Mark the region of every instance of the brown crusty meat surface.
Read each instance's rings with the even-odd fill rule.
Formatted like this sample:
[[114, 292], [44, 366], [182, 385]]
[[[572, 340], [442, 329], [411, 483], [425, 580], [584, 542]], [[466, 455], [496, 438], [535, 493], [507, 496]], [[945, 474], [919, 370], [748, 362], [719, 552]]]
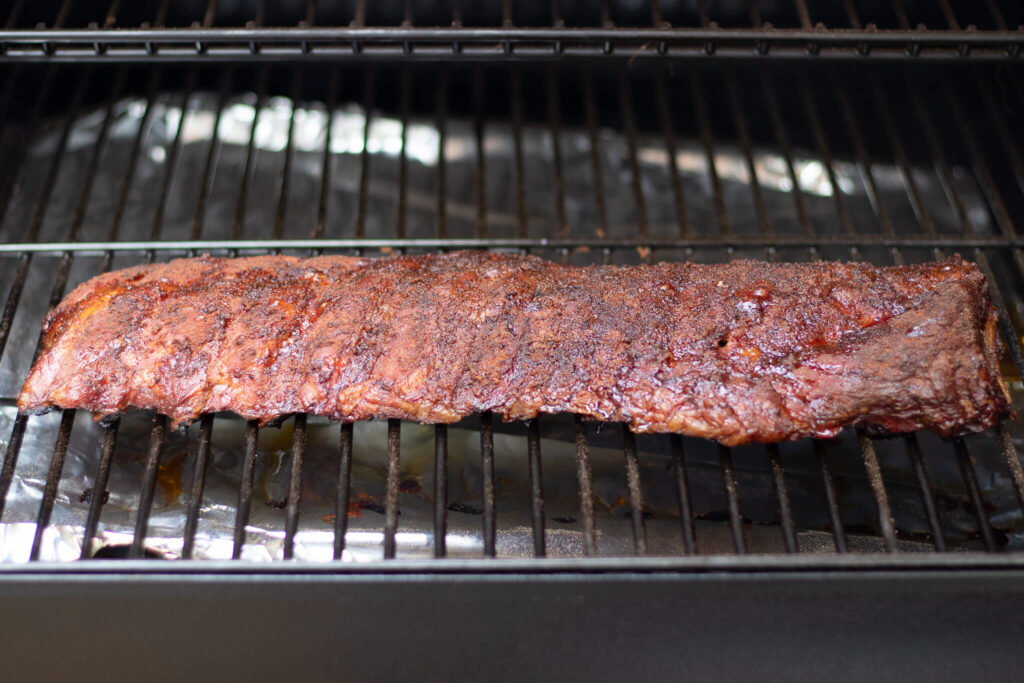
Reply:
[[864, 264], [735, 262], [721, 265], [664, 264], [629, 267], [572, 267], [525, 256], [461, 251], [448, 254], [377, 258], [268, 256], [230, 259], [203, 257], [135, 267], [98, 276], [77, 287], [46, 319], [44, 348], [19, 394], [19, 409], [82, 408], [104, 416], [135, 407], [156, 410], [181, 425], [209, 412], [228, 411], [265, 423], [299, 411], [346, 421], [388, 417], [447, 424], [473, 413], [492, 410], [508, 419], [528, 419], [542, 413], [575, 412], [601, 420], [626, 422], [637, 432], [673, 432], [713, 439], [727, 445], [833, 435], [851, 424], [882, 434], [928, 428], [947, 438], [987, 428], [1013, 412], [999, 373], [997, 321], [981, 271], [957, 257], [938, 263], [882, 268]]

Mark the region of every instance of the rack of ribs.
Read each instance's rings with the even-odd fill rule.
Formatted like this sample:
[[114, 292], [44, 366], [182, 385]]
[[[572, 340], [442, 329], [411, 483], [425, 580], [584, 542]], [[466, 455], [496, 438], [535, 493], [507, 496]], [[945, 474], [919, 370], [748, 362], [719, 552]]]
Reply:
[[134, 267], [101, 275], [78, 286], [45, 320], [43, 348], [21, 391], [19, 409], [33, 414], [57, 407], [86, 409], [104, 417], [134, 407], [157, 411], [181, 426], [205, 413], [228, 411], [265, 424], [292, 413], [308, 413], [345, 421], [387, 417], [446, 424], [489, 410], [511, 420], [567, 411], [598, 420], [627, 422], [635, 432], [669, 432], [714, 439], [726, 445], [831, 436], [852, 425], [878, 435], [929, 429], [947, 438], [987, 428], [1014, 413], [1000, 375], [997, 319], [982, 272], [961, 258], [893, 268], [851, 263], [667, 263], [626, 267], [560, 265], [529, 256], [467, 251], [377, 258], [264, 256], [228, 259], [200, 257]]

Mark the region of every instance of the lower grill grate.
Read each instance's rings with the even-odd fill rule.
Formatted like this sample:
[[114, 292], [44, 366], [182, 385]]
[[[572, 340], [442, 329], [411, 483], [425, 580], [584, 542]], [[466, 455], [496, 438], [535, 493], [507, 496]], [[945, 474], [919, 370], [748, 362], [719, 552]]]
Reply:
[[0, 559], [20, 560], [142, 556], [317, 560], [397, 558], [783, 554], [1018, 549], [1024, 514], [1019, 421], [948, 445], [927, 433], [884, 442], [851, 432], [836, 440], [729, 449], [698, 440], [634, 435], [616, 425], [593, 425], [565, 416], [508, 426], [485, 415], [446, 428], [391, 422], [336, 426], [301, 415], [266, 430], [227, 416], [208, 416], [184, 433], [168, 433], [165, 419], [134, 413], [100, 426], [73, 412], [30, 418], [15, 414], [14, 398], [33, 357], [42, 316], [76, 283], [107, 269], [203, 252], [219, 254], [351, 252], [369, 255], [455, 248], [512, 249], [575, 263], [635, 263], [644, 261], [839, 258], [898, 264], [961, 252], [989, 274], [1012, 364], [1004, 372], [1020, 398], [1023, 246], [1011, 218], [1024, 202], [1024, 173], [1013, 123], [1024, 98], [1013, 70], [876, 71], [818, 67], [787, 70], [687, 67], [675, 71], [589, 67], [364, 69], [324, 74], [305, 68], [232, 66], [157, 70], [50, 66], [39, 71], [17, 66], [0, 98], [1, 144], [17, 162], [1, 176], [6, 300], [0, 320], [0, 380], [7, 444], [0, 477]]

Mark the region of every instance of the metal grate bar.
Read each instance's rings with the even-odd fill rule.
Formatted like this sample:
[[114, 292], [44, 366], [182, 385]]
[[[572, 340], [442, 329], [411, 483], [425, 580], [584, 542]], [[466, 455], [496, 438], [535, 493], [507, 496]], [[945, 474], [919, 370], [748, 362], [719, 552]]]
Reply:
[[541, 557], [546, 556], [545, 531], [545, 520], [539, 428], [539, 417], [528, 421], [527, 428], [528, 458], [531, 498], [531, 512], [533, 535], [534, 556]]
[[16, 418], [9, 437], [2, 468], [0, 468], [0, 520], [2, 517], [9, 490], [23, 441], [28, 418], [20, 413]]
[[199, 442], [189, 494], [183, 540], [182, 559], [189, 559], [193, 557], [196, 532], [203, 498], [206, 474], [208, 467], [209, 455], [213, 424], [213, 415], [204, 415], [201, 419], [200, 425]]
[[527, 235], [527, 217], [523, 149], [523, 123], [521, 75], [519, 70], [514, 64], [509, 70], [509, 91], [514, 143], [517, 225], [517, 236], [524, 239]]
[[985, 3], [990, 15], [995, 23], [998, 30], [1003, 31], [1008, 30], [1008, 26], [1006, 21], [995, 0], [985, 0]]
[[910, 30], [910, 23], [905, 10], [900, 0], [890, 0], [889, 4], [894, 14], [897, 18], [899, 27], [903, 30]]
[[793, 0], [797, 11], [801, 27], [810, 30], [813, 26], [805, 0]]
[[854, 0], [844, 0], [844, 8], [847, 14], [850, 28], [857, 29], [861, 29], [863, 25], [859, 17]]
[[447, 522], [448, 478], [447, 468], [448, 462], [448, 430], [447, 425], [435, 425], [434, 479], [435, 483], [434, 526], [434, 556], [438, 558], [446, 557], [446, 540]]
[[626, 134], [627, 150], [631, 173], [631, 181], [634, 197], [636, 213], [637, 232], [641, 239], [649, 237], [649, 230], [646, 204], [643, 191], [642, 173], [637, 154], [636, 128], [633, 109], [633, 99], [626, 71], [619, 70], [619, 90], [620, 108]]
[[[240, 181], [231, 233], [234, 240], [240, 239], [244, 233], [244, 221], [246, 210], [248, 206], [248, 195], [251, 177], [253, 172], [256, 134], [263, 110], [263, 104], [265, 100], [268, 75], [268, 69], [264, 66], [259, 72], [254, 109], [254, 115], [247, 142], [245, 161]], [[180, 136], [176, 134], [172, 149], [172, 153], [177, 149]], [[184, 113], [191, 87], [186, 92], [182, 109]], [[195, 69], [190, 73], [190, 85], [194, 83]], [[178, 133], [182, 130], [180, 123]], [[153, 239], [157, 239], [155, 233]]]
[[671, 435], [669, 439], [679, 507], [681, 529], [685, 553], [689, 555], [696, 554], [697, 550], [695, 524], [689, 488], [682, 438], [678, 435]]
[[765, 205], [757, 172], [748, 125], [746, 119], [742, 113], [741, 99], [737, 85], [735, 73], [733, 69], [727, 69], [724, 75], [730, 110], [733, 122], [746, 163], [753, 203], [760, 230], [767, 238], [773, 234], [773, 229], [768, 218], [768, 212]]
[[959, 30], [960, 28], [954, 12], [948, 0], [938, 0], [941, 9], [947, 25], [953, 30]]
[[969, 452], [963, 439], [956, 439], [953, 443], [959, 468], [974, 510], [979, 527], [979, 531], [986, 549], [991, 552], [996, 549], [995, 538], [985, 509], [984, 502]]
[[872, 441], [866, 434], [858, 433], [859, 444], [870, 486], [877, 510], [880, 530], [888, 552], [895, 552], [899, 549], [895, 531], [892, 512], [878, 460]]
[[[196, 209], [193, 220], [190, 239], [195, 240], [200, 239], [205, 218], [206, 206], [209, 196], [213, 164], [217, 154], [221, 119], [228, 95], [234, 72], [233, 66], [230, 65], [224, 69], [221, 81], [218, 99], [212, 127], [213, 131], [201, 175]], [[280, 233], [276, 231], [275, 236], [280, 237]]]
[[674, 204], [679, 236], [686, 237], [690, 232], [690, 228], [685, 197], [681, 180], [678, 164], [676, 139], [666, 89], [665, 68], [658, 68], [655, 73], [655, 88], [659, 120], [668, 157]]
[[800, 95], [806, 116], [810, 123], [811, 130], [828, 177], [841, 227], [844, 233], [850, 235], [855, 234], [849, 212], [843, 199], [843, 194], [836, 177], [834, 166], [834, 159], [826, 137], [818, 109], [815, 104], [808, 87], [805, 74], [801, 70], [797, 79]]
[[446, 151], [446, 124], [448, 92], [448, 81], [447, 72], [442, 69], [439, 76], [436, 97], [436, 105], [437, 111], [436, 126], [438, 133], [438, 157], [436, 173], [437, 181], [437, 212], [435, 233], [439, 239], [447, 237], [447, 186], [446, 179], [447, 175], [445, 155]]
[[352, 25], [357, 27], [364, 26], [366, 22], [366, 18], [367, 0], [357, 0], [356, 8], [352, 22]]
[[353, 428], [352, 423], [342, 423], [340, 430], [340, 446], [339, 468], [334, 525], [334, 538], [333, 559], [338, 560], [342, 559], [345, 544], [348, 520], [351, 480], [352, 450]]
[[872, 83], [872, 93], [876, 110], [885, 132], [889, 149], [893, 151], [902, 182], [906, 191], [908, 199], [914, 212], [926, 234], [933, 237], [936, 233], [935, 226], [925, 205], [919, 187], [910, 170], [910, 166], [902, 138], [895, 125], [889, 105], [877, 81]]
[[18, 22], [25, 0], [14, 0], [11, 10], [9, 12], [8, 17], [5, 23], [5, 29], [12, 29]]
[[44, 530], [48, 527], [62, 472], [66, 453], [75, 416], [75, 410], [64, 410], [53, 451], [43, 494], [39, 509], [34, 537], [29, 557], [30, 561], [38, 560], [42, 546]]
[[141, 485], [133, 539], [129, 552], [129, 558], [141, 558], [144, 554], [144, 544], [148, 529], [148, 525], [154, 497], [160, 459], [162, 454], [167, 420], [165, 416], [158, 415], [154, 416], [145, 468]]
[[813, 449], [817, 458], [825, 492], [827, 507], [829, 512], [830, 522], [835, 548], [838, 553], [848, 553], [848, 546], [844, 527], [841, 516], [835, 484], [828, 462], [828, 454], [824, 444], [818, 440], [813, 440]]
[[487, 235], [486, 158], [485, 141], [484, 100], [484, 87], [483, 68], [478, 64], [474, 70], [474, 133], [476, 157], [476, 201], [477, 211], [476, 218], [477, 236], [484, 239]]
[[233, 541], [232, 559], [240, 559], [246, 537], [246, 531], [251, 507], [259, 427], [257, 421], [248, 421], [245, 436], [245, 452], [235, 519]]
[[957, 192], [952, 170], [940, 138], [935, 128], [931, 115], [921, 99], [917, 86], [911, 81], [907, 81], [909, 97], [917, 116], [923, 134], [929, 148], [940, 184], [951, 206], [955, 211], [964, 230], [964, 234], [975, 234], [974, 226], [960, 196]]
[[81, 228], [98, 168], [101, 153], [107, 141], [111, 124], [113, 120], [115, 106], [123, 90], [127, 70], [123, 67], [118, 70], [101, 126], [91, 152], [89, 161], [82, 182], [82, 187], [71, 218], [68, 236], [68, 241], [77, 241], [79, 237]]
[[[370, 158], [368, 147], [375, 96], [375, 74], [371, 67], [364, 74], [363, 92], [364, 112], [364, 118], [363, 143], [360, 158], [360, 173], [355, 230], [355, 239], [362, 239], [365, 235], [365, 226], [367, 211], [367, 195], [369, 179], [369, 171]], [[365, 0], [361, 0], [361, 6], [365, 12]], [[357, 11], [357, 22], [359, 16]]]
[[762, 24], [753, 15], [750, 27], [723, 28], [707, 20], [696, 26], [616, 27], [611, 21], [606, 0], [597, 26], [566, 28], [553, 5], [553, 26], [519, 28], [506, 18], [500, 25], [465, 27], [460, 20], [445, 26], [414, 27], [409, 20], [374, 26], [365, 25], [365, 0], [360, 0], [350, 26], [264, 26], [260, 15], [243, 26], [213, 27], [211, 13], [189, 28], [163, 29], [169, 0], [163, 0], [153, 26], [124, 26], [114, 31], [93, 26], [16, 28], [10, 23], [0, 33], [0, 43], [9, 59], [70, 57], [108, 59], [166, 54], [194, 56], [247, 56], [269, 51], [274, 57], [346, 55], [425, 57], [468, 57], [609, 56], [647, 57], [692, 55], [695, 47], [708, 55], [855, 58], [879, 55], [884, 59], [909, 58], [949, 59], [954, 58], [1012, 59], [1019, 56], [1021, 41], [1018, 31], [910, 28], [901, 15], [899, 29], [820, 27], [779, 28]]
[[727, 215], [721, 180], [717, 168], [714, 150], [714, 142], [709, 120], [705, 94], [699, 72], [695, 66], [691, 66], [689, 74], [694, 113], [697, 123], [699, 134], [706, 158], [708, 172], [711, 183], [717, 225], [721, 235], [728, 236], [732, 234], [732, 228]]
[[291, 99], [291, 113], [289, 120], [286, 137], [285, 154], [281, 174], [280, 185], [273, 226], [272, 237], [277, 240], [282, 237], [287, 210], [287, 202], [293, 157], [295, 120], [299, 101], [302, 91], [302, 78], [303, 70], [297, 68], [293, 76]]
[[773, 488], [779, 503], [780, 517], [783, 538], [787, 553], [793, 553], [799, 552], [799, 546], [788, 493], [785, 481], [785, 472], [781, 462], [780, 454], [777, 444], [769, 444], [766, 448], [772, 473]]
[[324, 131], [325, 139], [321, 168], [320, 191], [318, 197], [316, 223], [311, 236], [315, 239], [322, 238], [325, 232], [327, 215], [327, 202], [331, 185], [332, 138], [333, 118], [338, 96], [338, 82], [341, 76], [335, 68], [330, 74], [327, 88], [326, 122]]
[[490, 412], [484, 412], [480, 418], [481, 425], [480, 432], [482, 477], [483, 521], [484, 556], [490, 558], [496, 557], [496, 521], [495, 498], [495, 475], [493, 437], [492, 416]]
[[738, 491], [733, 469], [731, 449], [720, 445], [718, 449], [718, 453], [724, 488], [726, 494], [731, 532], [736, 553], [741, 555], [746, 553], [746, 545], [743, 530], [742, 516], [739, 507]]
[[600, 237], [606, 237], [609, 231], [606, 202], [604, 194], [604, 184], [599, 142], [597, 122], [597, 109], [593, 83], [593, 74], [591, 69], [585, 67], [582, 71], [582, 79], [586, 126], [589, 140], [589, 150], [595, 205], [597, 213], [597, 223], [596, 234]]
[[70, 11], [72, 0], [63, 0], [60, 6], [56, 17], [53, 24], [54, 28], [62, 28], [65, 26], [69, 11]]
[[923, 506], [928, 520], [934, 546], [936, 551], [941, 552], [945, 551], [946, 547], [944, 536], [933, 496], [927, 471], [916, 435], [910, 435], [904, 438], [907, 455], [911, 463], [921, 494]]
[[306, 414], [297, 414], [294, 419], [294, 423], [289, 480], [289, 489], [287, 502], [285, 536], [283, 550], [283, 556], [285, 560], [294, 558], [294, 548], [295, 538], [298, 528], [301, 500], [302, 469], [307, 436], [306, 432], [307, 420]]
[[101, 454], [97, 467], [97, 471], [92, 488], [88, 490], [89, 498], [89, 506], [84, 531], [80, 559], [89, 559], [92, 555], [92, 541], [96, 537], [101, 512], [108, 495], [107, 486], [111, 464], [116, 443], [121, 418], [113, 417], [105, 428]]
[[580, 415], [575, 415], [575, 455], [579, 488], [581, 518], [583, 526], [583, 543], [584, 553], [589, 556], [597, 554], [597, 544], [596, 525], [594, 509], [594, 494], [586, 426]]
[[389, 560], [394, 558], [396, 546], [396, 537], [398, 529], [398, 477], [400, 473], [401, 433], [401, 420], [387, 420], [387, 452], [385, 460], [387, 465], [387, 480], [384, 496], [384, 559]]
[[114, 27], [117, 22], [117, 17], [120, 11], [121, 4], [121, 0], [112, 0], [105, 17], [103, 24], [103, 29], [109, 29]]
[[639, 555], [647, 554], [647, 538], [644, 517], [644, 501], [637, 454], [635, 434], [630, 430], [629, 425], [623, 424], [623, 431], [624, 453], [628, 488], [630, 496], [630, 506], [633, 530], [634, 552]]
[[856, 114], [849, 97], [846, 87], [841, 79], [837, 77], [834, 83], [834, 91], [839, 102], [845, 125], [854, 149], [861, 175], [864, 181], [869, 200], [885, 235], [894, 235], [895, 231], [890, 213], [886, 204], [882, 201], [875, 176], [872, 170], [873, 162], [867, 148], [864, 136], [857, 121]]
[[812, 236], [814, 232], [809, 216], [800, 183], [795, 168], [790, 141], [782, 116], [775, 87], [770, 78], [764, 77], [762, 81], [763, 94], [770, 118], [773, 135], [785, 161], [787, 173], [790, 181], [791, 189], [790, 194], [793, 199], [797, 218], [803, 232], [807, 236]]
[[[172, 180], [175, 174], [177, 160], [180, 150], [186, 112], [191, 95], [195, 88], [198, 74], [194, 67], [190, 71], [181, 102], [181, 115], [178, 121], [174, 138], [165, 163], [165, 170], [150, 232], [150, 240], [158, 240], [163, 224], [167, 200]], [[236, 232], [232, 234], [236, 237], [241, 237], [240, 224]]]
[[400, 446], [401, 421], [396, 419], [388, 419], [388, 425], [386, 455], [386, 465], [387, 469], [385, 499], [384, 555], [384, 559], [394, 559], [396, 552], [396, 536], [398, 524], [399, 506]]
[[550, 66], [546, 69], [548, 110], [555, 181], [554, 186], [557, 223], [556, 234], [564, 238], [569, 238], [570, 228], [566, 211], [566, 187], [564, 174], [560, 132], [561, 122], [561, 108], [560, 104], [558, 76], [554, 68]]
[[128, 163], [119, 191], [115, 210], [111, 220], [107, 241], [114, 242], [117, 238], [126, 209], [130, 191], [137, 167], [137, 163], [143, 140], [151, 121], [162, 70], [158, 67], [154, 69], [147, 88], [146, 105], [133, 141]]
[[408, 169], [407, 148], [407, 140], [410, 116], [410, 105], [412, 85], [411, 78], [411, 71], [408, 67], [402, 69], [400, 92], [401, 142], [398, 161], [398, 197], [396, 215], [396, 236], [403, 239], [406, 235]]

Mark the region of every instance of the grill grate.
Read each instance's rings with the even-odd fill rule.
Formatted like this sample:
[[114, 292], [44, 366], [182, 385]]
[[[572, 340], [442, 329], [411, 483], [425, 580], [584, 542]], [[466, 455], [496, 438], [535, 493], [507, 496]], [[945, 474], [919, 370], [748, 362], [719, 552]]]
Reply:
[[0, 33], [0, 58], [7, 60], [158, 60], [256, 58], [269, 59], [375, 58], [480, 60], [487, 59], [573, 57], [757, 56], [862, 58], [875, 55], [884, 57], [1014, 59], [1019, 57], [1024, 34], [1012, 28], [1024, 22], [1024, 13], [1015, 2], [962, 3], [954, 9], [950, 1], [914, 2], [863, 0], [810, 10], [804, 0], [768, 0], [757, 2], [716, 4], [661, 0], [648, 3], [601, 3], [599, 7], [563, 6], [560, 1], [508, 3], [407, 3], [404, 17], [360, 0], [355, 3], [248, 2], [112, 3], [104, 10], [104, 4], [70, 0], [62, 3], [31, 3], [15, 0], [0, 4], [0, 17], [6, 17]]
[[[830, 65], [803, 67], [784, 86], [780, 74], [744, 68], [624, 69], [619, 65], [525, 66], [492, 72], [485, 66], [367, 67], [354, 75], [332, 70], [328, 79], [302, 67], [195, 66], [135, 71], [126, 65], [67, 67], [10, 65], [3, 97], [3, 145], [17, 162], [4, 178], [5, 233], [22, 237], [0, 247], [12, 267], [0, 327], [0, 351], [37, 343], [40, 306], [23, 307], [48, 295], [32, 286], [50, 267], [49, 303], [55, 305], [70, 284], [132, 258], [150, 261], [206, 251], [222, 253], [423, 250], [469, 247], [520, 250], [567, 261], [620, 262], [680, 258], [842, 258], [897, 263], [960, 251], [974, 259], [990, 278], [1018, 379], [1024, 362], [1014, 325], [1024, 313], [1017, 284], [1024, 275], [1024, 246], [1011, 218], [1024, 201], [1024, 169], [1013, 130], [1014, 108], [1024, 105], [1017, 72], [958, 66], [944, 89], [928, 90], [933, 71], [899, 72], [896, 85], [883, 71], [836, 72]], [[254, 239], [245, 216], [254, 199], [258, 119], [245, 141], [242, 167], [220, 166], [221, 142], [205, 141], [194, 180], [184, 176], [187, 149], [183, 113], [170, 136], [156, 196], [140, 197], [132, 191], [161, 91], [183, 108], [211, 83], [216, 94], [215, 131], [235, 90], [253, 87], [257, 120], [276, 93], [337, 103], [355, 95], [365, 108], [361, 148], [350, 152], [359, 171], [349, 218], [352, 236], [337, 236], [329, 189], [336, 162], [327, 125], [318, 186], [304, 188], [295, 174], [297, 106], [290, 109], [269, 239]], [[721, 486], [720, 522], [699, 521], [693, 475], [693, 450], [707, 447], [690, 439], [662, 438], [666, 479], [678, 500], [679, 546], [685, 554], [720, 554], [720, 544], [705, 537], [706, 523], [722, 527], [737, 556], [765, 547], [760, 527], [752, 526], [742, 474], [755, 457], [766, 474], [778, 531], [771, 547], [786, 553], [819, 553], [794, 509], [788, 448], [718, 449], [715, 463]], [[996, 438], [971, 437], [934, 452], [913, 434], [901, 440], [928, 528], [927, 543], [938, 553], [959, 546], [997, 550], [1006, 542], [1005, 519], [994, 525], [973, 458], [993, 459], [997, 447], [1004, 476], [1024, 506], [1024, 476], [1010, 429], [1002, 424]], [[800, 445], [804, 462], [817, 460], [822, 524], [839, 555], [865, 548], [894, 552], [921, 544], [898, 532], [885, 469], [894, 447], [856, 436], [866, 489], [850, 492], [837, 481], [836, 445], [818, 441]], [[544, 417], [526, 424], [524, 452], [528, 471], [529, 554], [541, 558], [551, 551], [554, 499], [545, 495], [546, 438], [558, 439], [559, 421]], [[381, 238], [370, 225], [374, 155], [369, 148], [372, 125], [389, 110], [402, 122], [393, 233]], [[591, 448], [611, 444], [612, 437], [577, 419], [563, 439], [575, 444], [580, 554], [604, 555]], [[635, 555], [657, 552], [645, 497], [650, 457], [628, 430], [617, 440], [626, 495], [624, 509]], [[476, 177], [473, 236], [455, 236], [444, 149], [462, 120], [470, 123]], [[441, 152], [432, 171], [432, 237], [414, 237], [409, 221], [416, 165], [409, 158], [407, 131], [420, 119], [433, 122]], [[481, 555], [497, 557], [502, 533], [494, 434], [509, 431], [486, 415], [466, 427], [480, 430]], [[169, 438], [164, 418], [153, 418], [143, 461], [129, 557], [143, 557]], [[208, 416], [193, 431], [181, 556], [194, 556], [218, 417]], [[391, 420], [380, 452], [387, 470], [381, 529], [384, 559], [400, 556], [403, 429]], [[511, 234], [500, 236], [488, 220], [498, 208], [486, 197], [486, 178], [496, 171], [483, 144], [491, 127], [508, 125], [512, 142]], [[307, 419], [297, 415], [291, 432], [281, 558], [294, 558], [302, 514], [303, 471], [309, 464]], [[63, 182], [80, 115], [97, 105], [101, 116], [60, 242], [47, 218]], [[127, 152], [120, 187], [94, 187], [122, 96], [140, 90], [145, 109]], [[636, 234], [616, 237], [604, 189], [613, 181], [599, 154], [610, 126], [623, 136], [621, 172], [637, 210]], [[967, 509], [976, 518], [975, 542], [947, 540], [943, 524], [950, 492], [936, 487], [925, 460], [927, 454], [957, 463]], [[537, 226], [527, 192], [526, 140], [539, 127], [551, 143], [551, 238]], [[267, 456], [259, 427], [246, 426], [231, 557], [243, 557], [261, 460]], [[126, 420], [139, 420], [137, 414], [104, 426], [84, 528], [83, 559], [100, 530], [105, 496]], [[354, 429], [346, 424], [337, 436], [333, 556], [339, 560], [346, 551], [350, 505], [364, 492], [353, 490]], [[448, 497], [451, 428], [434, 430], [431, 553], [444, 558], [453, 500]], [[30, 558], [39, 558], [58, 494], [75, 413], [61, 415], [41, 495]], [[692, 218], [698, 198], [687, 194], [678, 154], [690, 140], [701, 152], [714, 234], [701, 233], [703, 219]], [[723, 145], [734, 145], [748, 175], [753, 232], [737, 216], [721, 170]], [[237, 185], [230, 239], [206, 239], [214, 183], [224, 179]], [[792, 215], [782, 215], [766, 200], [760, 149], [775, 150], [789, 183]], [[0, 475], [0, 518], [31, 426], [41, 419], [18, 416], [13, 422]], [[645, 176], [641, 139], [653, 135], [669, 154], [667, 197], [655, 202]], [[838, 169], [842, 163], [857, 163], [879, 232], [861, 226]], [[891, 159], [918, 224], [910, 233], [896, 217], [877, 175]], [[102, 241], [82, 241], [90, 208], [100, 191], [116, 197]], [[291, 194], [314, 197], [308, 239], [291, 237]], [[167, 240], [166, 214], [184, 201], [194, 202], [187, 240]], [[868, 495], [876, 515], [870, 529], [843, 521], [851, 494]], [[811, 150], [830, 192], [818, 197], [805, 190], [803, 148]], [[572, 154], [584, 154], [594, 197], [582, 198], [566, 170]], [[119, 240], [139, 206], [153, 206], [146, 240]], [[592, 224], [580, 226], [570, 219], [569, 203], [582, 200], [596, 204]], [[47, 135], [55, 142], [42, 169], [33, 167], [33, 144]], [[576, 130], [591, 144], [583, 150], [562, 147]], [[827, 226], [811, 203], [832, 202]], [[489, 96], [499, 78], [509, 97], [497, 102]], [[939, 186], [949, 206], [930, 204], [932, 187]], [[23, 232], [12, 223], [27, 209], [30, 219]], [[977, 214], [971, 193], [984, 197], [985, 214]], [[535, 98], [523, 98], [528, 84], [541, 84]], [[41, 187], [38, 197], [25, 196], [22, 185]], [[437, 83], [431, 94], [416, 82]], [[22, 95], [41, 82], [35, 98]], [[61, 111], [54, 128], [48, 111]]]

